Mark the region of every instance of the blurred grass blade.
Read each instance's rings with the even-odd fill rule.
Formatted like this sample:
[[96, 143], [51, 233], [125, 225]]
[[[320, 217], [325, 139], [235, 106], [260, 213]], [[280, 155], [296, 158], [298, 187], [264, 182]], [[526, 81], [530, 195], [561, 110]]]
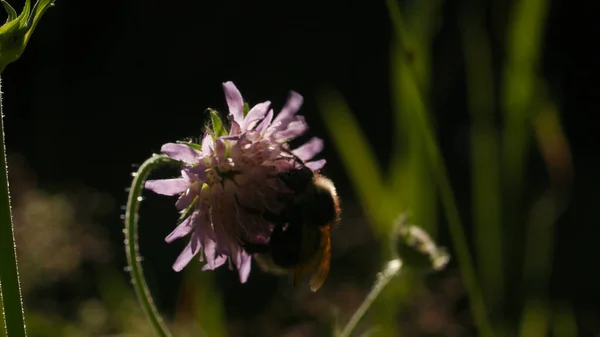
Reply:
[[[377, 237], [383, 240], [387, 240], [390, 232], [390, 224], [397, 215], [399, 210], [403, 205], [398, 204], [397, 200], [389, 196], [383, 182], [383, 175], [367, 139], [347, 104], [339, 92], [330, 89], [323, 91], [318, 103], [322, 112], [321, 115], [352, 183], [355, 193], [367, 216]], [[399, 292], [408, 288], [413, 289], [401, 280], [393, 283], [386, 290], [386, 296], [380, 296], [371, 312], [374, 314], [375, 319], [374, 324], [382, 326], [378, 333], [380, 335], [397, 335], [397, 327], [394, 323], [398, 306], [402, 299], [408, 297], [399, 295]]]
[[[199, 268], [188, 268], [185, 273], [178, 301], [174, 325], [178, 327], [182, 332], [175, 335], [184, 336], [184, 330], [188, 330], [185, 335], [196, 336], [227, 336], [226, 319], [224, 309], [219, 290], [215, 285], [214, 279], [216, 275], [214, 273], [204, 272]], [[195, 332], [190, 335], [189, 330]]]
[[120, 332], [137, 336], [152, 336], [154, 333], [150, 325], [147, 324], [147, 320], [135, 297], [130, 290], [129, 285], [121, 274], [110, 268], [102, 268], [96, 271], [97, 274], [99, 297], [111, 314], [111, 324]]
[[[442, 1], [436, 0], [424, 2], [420, 1], [408, 1], [405, 5], [407, 16], [403, 16], [398, 0], [386, 0], [386, 4], [395, 34], [392, 44], [390, 62], [392, 81], [392, 96], [394, 108], [395, 126], [394, 134], [395, 148], [389, 171], [390, 175], [389, 194], [394, 195], [404, 209], [410, 209], [414, 219], [419, 223], [435, 238], [437, 230], [437, 208], [436, 189], [429, 169], [421, 135], [410, 123], [411, 114], [419, 100], [426, 100], [425, 94], [429, 92], [431, 48], [432, 42], [440, 16]], [[421, 98], [407, 93], [407, 86], [412, 85], [410, 81], [417, 81]]]
[[548, 190], [533, 206], [527, 224], [523, 271], [525, 284], [531, 289], [535, 289], [537, 298], [548, 298], [548, 285], [552, 270], [554, 239], [554, 232], [557, 219], [566, 207], [573, 173], [569, 146], [562, 130], [558, 116], [558, 111], [554, 103], [543, 94], [539, 103], [539, 107], [533, 115], [533, 124], [538, 145], [545, 161], [551, 178], [551, 186]]
[[395, 215], [381, 206], [385, 198], [381, 170], [365, 136], [349, 107], [340, 93], [332, 89], [324, 90], [318, 101], [324, 123], [331, 137], [349, 176], [358, 199], [365, 209], [366, 214], [374, 225], [379, 237], [387, 235], [390, 221]]
[[573, 311], [568, 306], [564, 306], [553, 312], [552, 319], [552, 324], [551, 322], [553, 336], [568, 337], [573, 337], [580, 336], [578, 332], [578, 327], [575, 315]]
[[544, 95], [541, 99], [540, 107], [533, 116], [533, 122], [534, 132], [538, 147], [546, 164], [550, 177], [553, 189], [555, 189], [555, 196], [561, 198], [560, 202], [563, 206], [566, 202], [571, 185], [574, 172], [571, 152], [569, 144], [561, 124], [558, 108], [555, 103]]
[[502, 105], [505, 116], [505, 131], [503, 137], [503, 163], [505, 167], [505, 180], [511, 192], [509, 198], [518, 204], [526, 155], [529, 147], [530, 113], [536, 78], [536, 74], [542, 42], [544, 26], [548, 4], [546, 0], [520, 0], [515, 3], [509, 28], [506, 54], [507, 58], [504, 73], [502, 92], [503, 98]]
[[467, 93], [467, 103], [471, 118], [471, 187], [472, 213], [475, 248], [479, 273], [486, 302], [494, 306], [504, 298], [504, 265], [503, 256], [504, 242], [503, 238], [501, 192], [500, 186], [499, 137], [494, 121], [494, 80], [492, 72], [492, 60], [489, 40], [486, 36], [482, 19], [483, 11], [476, 11], [476, 7], [470, 7], [463, 21], [462, 36], [465, 60]]
[[421, 97], [413, 95], [410, 88], [412, 81], [412, 73], [409, 66], [406, 54], [399, 43], [395, 42], [392, 47], [391, 62], [392, 87], [395, 123], [394, 134], [395, 148], [390, 167], [390, 181], [388, 194], [395, 197], [402, 208], [410, 211], [415, 222], [422, 224], [423, 228], [435, 238], [437, 230], [437, 207], [436, 188], [425, 150], [421, 133], [411, 122], [413, 111], [419, 107]]
[[[456, 259], [460, 267], [462, 278], [468, 293], [475, 322], [480, 336], [494, 336], [490, 324], [488, 315], [476, 276], [472, 258], [469, 250], [461, 219], [442, 155], [438, 147], [436, 137], [423, 100], [416, 100], [417, 104], [412, 112], [410, 124], [417, 129], [423, 139], [425, 152], [439, 188], [443, 208], [447, 219], [450, 233], [455, 251]], [[415, 81], [407, 87], [406, 94], [415, 97], [421, 97]]]
[[532, 300], [526, 302], [521, 323], [519, 335], [521, 337], [544, 337], [548, 336], [549, 316], [549, 310], [546, 303], [539, 301]]
[[386, 5], [395, 34], [395, 38], [398, 42], [404, 54], [404, 59], [410, 67], [421, 91], [425, 92], [429, 91], [431, 54], [430, 50], [441, 16], [441, 11], [443, 2], [439, 0], [423, 1], [416, 0], [410, 1], [406, 4], [407, 15], [403, 15], [398, 0], [386, 0]]

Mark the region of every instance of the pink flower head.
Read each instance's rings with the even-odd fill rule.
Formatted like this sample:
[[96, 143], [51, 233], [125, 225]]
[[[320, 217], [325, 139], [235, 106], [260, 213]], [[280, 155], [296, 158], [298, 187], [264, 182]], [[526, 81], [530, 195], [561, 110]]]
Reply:
[[276, 174], [291, 169], [295, 163], [290, 151], [313, 170], [318, 170], [325, 164], [324, 160], [310, 161], [323, 147], [322, 139], [314, 138], [292, 151], [287, 149], [287, 143], [305, 132], [308, 128], [303, 117], [296, 114], [303, 102], [302, 96], [292, 91], [287, 103], [275, 118], [269, 101], [257, 104], [251, 108], [245, 107], [242, 95], [232, 82], [225, 82], [223, 86], [229, 110], [228, 116], [231, 126], [227, 132], [216, 113], [212, 112], [213, 128], [205, 134], [200, 144], [186, 143], [168, 143], [162, 146], [161, 152], [173, 159], [181, 162], [181, 177], [173, 179], [150, 180], [145, 183], [146, 188], [163, 195], [180, 195], [175, 206], [181, 211], [183, 220], [166, 238], [167, 243], [190, 234], [190, 241], [173, 265], [174, 271], [180, 271], [196, 256], [205, 263], [203, 270], [213, 270], [229, 261], [230, 270], [235, 264], [242, 283], [246, 282], [251, 268], [251, 255], [244, 250], [240, 242], [266, 244], [274, 226], [257, 213], [246, 211], [250, 209], [278, 213], [282, 206], [278, 200], [279, 195], [288, 189]]

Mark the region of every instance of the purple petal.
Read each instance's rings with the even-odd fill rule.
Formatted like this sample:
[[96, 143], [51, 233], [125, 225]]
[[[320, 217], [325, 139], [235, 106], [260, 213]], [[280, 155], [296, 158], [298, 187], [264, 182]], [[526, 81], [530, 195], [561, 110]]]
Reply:
[[214, 148], [214, 141], [213, 143], [212, 135], [210, 133], [206, 132], [202, 140], [201, 146], [203, 153], [206, 153], [207, 155], [211, 154]]
[[219, 137], [219, 139], [224, 140], [233, 140], [238, 141], [244, 138], [246, 134], [244, 132], [240, 137], [239, 133], [238, 135], [234, 135], [224, 136]]
[[245, 283], [247, 280], [249, 276], [251, 269], [251, 256], [243, 251], [242, 256], [242, 260], [240, 268], [239, 266], [238, 268], [240, 280], [241, 283]]
[[168, 143], [161, 146], [161, 152], [167, 155], [171, 158], [176, 160], [183, 161], [188, 163], [192, 163], [197, 162], [198, 158], [203, 156], [202, 152], [192, 148], [186, 144]]
[[189, 167], [184, 167], [184, 168], [181, 172], [183, 177], [193, 182], [198, 181], [202, 181], [205, 179], [206, 175], [206, 171], [207, 167], [203, 165], [195, 165], [197, 166]]
[[323, 147], [324, 147], [323, 142], [320, 138], [314, 137], [306, 143], [292, 151], [295, 155], [303, 161], [309, 160], [313, 157], [318, 153], [322, 151]]
[[324, 159], [323, 159], [315, 161], [307, 162], [304, 165], [314, 171], [321, 169], [326, 163], [326, 160]]
[[173, 265], [173, 269], [178, 272], [182, 270], [200, 250], [201, 246], [197, 237], [194, 232], [189, 242], [177, 259]]
[[242, 129], [240, 125], [235, 120], [231, 120], [231, 125], [229, 133], [230, 136], [236, 136], [242, 133]]
[[242, 132], [250, 130], [256, 125], [256, 123], [260, 120], [264, 118], [271, 103], [270, 101], [265, 101], [267, 102], [260, 103], [251, 108], [248, 113], [244, 119], [243, 123], [241, 126]]
[[194, 212], [180, 223], [165, 239], [166, 242], [170, 243], [177, 239], [185, 236], [191, 232], [195, 225], [195, 222], [198, 217], [199, 212]]
[[182, 194], [178, 200], [176, 201], [175, 205], [178, 210], [182, 210], [187, 208], [193, 201], [197, 194], [193, 193], [190, 192], [192, 191], [187, 191], [187, 193]]
[[293, 91], [291, 91], [287, 102], [275, 119], [272, 123], [276, 123], [280, 122], [284, 125], [291, 120], [302, 105], [303, 101], [303, 97], [299, 94]]
[[273, 110], [269, 110], [266, 116], [256, 128], [256, 131], [261, 132], [267, 128], [269, 127], [273, 118]]
[[292, 139], [301, 135], [308, 130], [308, 126], [305, 122], [303, 117], [302, 119], [301, 116], [297, 116], [298, 119], [288, 124], [286, 129], [277, 132], [275, 137], [281, 140], [285, 140]]
[[232, 81], [223, 83], [223, 86], [228, 106], [230, 115], [232, 115], [234, 120], [239, 126], [243, 121], [243, 108], [244, 102], [241, 94], [237, 88]]
[[219, 139], [216, 140], [216, 144], [215, 153], [218, 159], [218, 161], [219, 163], [223, 161], [225, 158], [227, 148], [226, 144], [224, 140], [219, 138]]
[[159, 194], [171, 196], [184, 192], [188, 188], [190, 184], [188, 180], [184, 178], [176, 178], [174, 179], [167, 179], [153, 180], [149, 180], [145, 182], [145, 188]]
[[216, 245], [215, 241], [207, 238], [205, 241], [205, 248], [204, 250], [206, 258], [206, 264], [202, 270], [213, 270], [219, 267], [224, 264], [227, 260], [227, 255], [217, 254], [216, 249]]

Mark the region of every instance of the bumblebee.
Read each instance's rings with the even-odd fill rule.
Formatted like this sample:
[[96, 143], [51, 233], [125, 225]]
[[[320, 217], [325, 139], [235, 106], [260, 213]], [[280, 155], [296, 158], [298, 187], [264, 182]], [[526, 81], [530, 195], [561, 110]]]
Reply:
[[260, 267], [267, 272], [293, 275], [293, 284], [296, 289], [302, 280], [309, 279], [310, 289], [314, 292], [320, 288], [326, 279], [330, 270], [331, 247], [331, 231], [333, 226], [339, 222], [341, 212], [339, 200], [335, 187], [331, 180], [305, 166], [301, 160], [294, 156], [295, 160], [299, 165], [287, 171], [278, 174], [277, 176], [294, 193], [282, 196], [284, 206], [279, 215], [263, 211], [262, 216], [268, 221], [274, 224], [274, 228], [267, 245], [243, 243], [244, 248], [248, 253], [253, 254]]

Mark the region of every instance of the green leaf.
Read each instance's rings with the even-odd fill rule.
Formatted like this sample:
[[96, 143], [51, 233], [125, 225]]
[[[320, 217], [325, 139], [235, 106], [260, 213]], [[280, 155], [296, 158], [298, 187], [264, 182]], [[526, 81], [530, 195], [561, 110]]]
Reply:
[[224, 127], [222, 122], [219, 116], [217, 111], [213, 109], [208, 109], [209, 112], [211, 117], [212, 130], [212, 133], [216, 138], [227, 135], [227, 131]]

